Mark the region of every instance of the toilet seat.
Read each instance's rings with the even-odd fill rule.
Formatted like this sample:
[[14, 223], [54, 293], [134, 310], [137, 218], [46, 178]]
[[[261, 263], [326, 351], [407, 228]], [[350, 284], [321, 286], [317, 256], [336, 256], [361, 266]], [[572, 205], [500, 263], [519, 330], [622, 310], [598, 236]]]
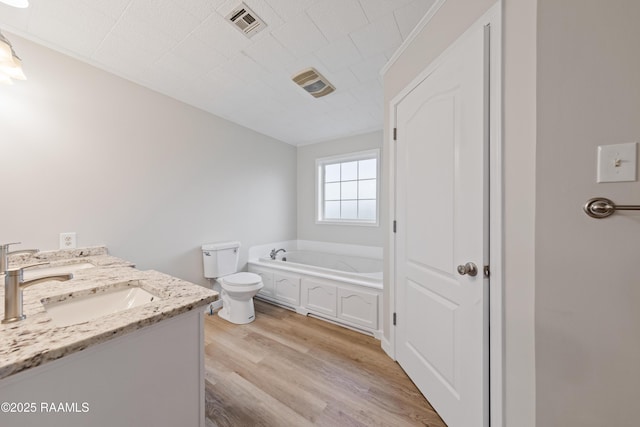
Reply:
[[227, 285], [231, 287], [244, 287], [256, 285], [262, 281], [261, 277], [258, 274], [245, 272], [241, 272], [222, 277], [222, 284]]

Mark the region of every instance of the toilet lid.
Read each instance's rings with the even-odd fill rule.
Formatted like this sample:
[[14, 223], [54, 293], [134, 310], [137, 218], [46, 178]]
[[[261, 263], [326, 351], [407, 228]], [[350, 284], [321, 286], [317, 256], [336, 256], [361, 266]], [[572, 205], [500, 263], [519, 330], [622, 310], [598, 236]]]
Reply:
[[261, 277], [254, 273], [240, 272], [227, 276], [223, 277], [223, 282], [230, 286], [248, 286], [255, 285], [261, 282]]

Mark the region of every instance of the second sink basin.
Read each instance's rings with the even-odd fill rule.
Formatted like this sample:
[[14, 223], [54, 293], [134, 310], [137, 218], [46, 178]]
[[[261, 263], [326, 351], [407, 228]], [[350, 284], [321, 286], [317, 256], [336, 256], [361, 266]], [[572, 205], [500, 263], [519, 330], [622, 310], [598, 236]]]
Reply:
[[69, 273], [73, 273], [79, 270], [81, 270], [95, 267], [95, 265], [88, 262], [84, 262], [80, 263], [76, 263], [56, 266], [46, 266], [30, 268], [24, 270], [23, 275], [24, 280], [29, 280], [40, 277], [45, 276]]
[[155, 295], [138, 286], [121, 286], [103, 290], [97, 290], [93, 293], [75, 296], [72, 294], [70, 298], [56, 302], [43, 302], [46, 312], [58, 326], [68, 326], [92, 320], [108, 315], [144, 305], [161, 299]]

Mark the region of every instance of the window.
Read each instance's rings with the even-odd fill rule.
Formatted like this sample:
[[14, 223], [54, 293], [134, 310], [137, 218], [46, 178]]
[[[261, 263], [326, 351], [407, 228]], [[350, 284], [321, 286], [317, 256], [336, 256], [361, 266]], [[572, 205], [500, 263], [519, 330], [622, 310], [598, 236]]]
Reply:
[[362, 225], [378, 225], [378, 183], [379, 149], [319, 159], [316, 160], [317, 172], [317, 187], [318, 191], [317, 204], [317, 223], [357, 224]]

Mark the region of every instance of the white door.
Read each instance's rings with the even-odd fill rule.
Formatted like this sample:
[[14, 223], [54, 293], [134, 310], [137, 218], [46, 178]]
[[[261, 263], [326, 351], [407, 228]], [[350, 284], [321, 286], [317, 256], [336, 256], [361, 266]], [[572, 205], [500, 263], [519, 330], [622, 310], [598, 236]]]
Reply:
[[[449, 427], [488, 426], [488, 281], [482, 267], [488, 263], [488, 72], [487, 27], [478, 26], [477, 30], [469, 30], [440, 58], [430, 74], [396, 105], [396, 249], [396, 354], [397, 360]], [[477, 275], [461, 274], [457, 267], [473, 262], [477, 269]]]

